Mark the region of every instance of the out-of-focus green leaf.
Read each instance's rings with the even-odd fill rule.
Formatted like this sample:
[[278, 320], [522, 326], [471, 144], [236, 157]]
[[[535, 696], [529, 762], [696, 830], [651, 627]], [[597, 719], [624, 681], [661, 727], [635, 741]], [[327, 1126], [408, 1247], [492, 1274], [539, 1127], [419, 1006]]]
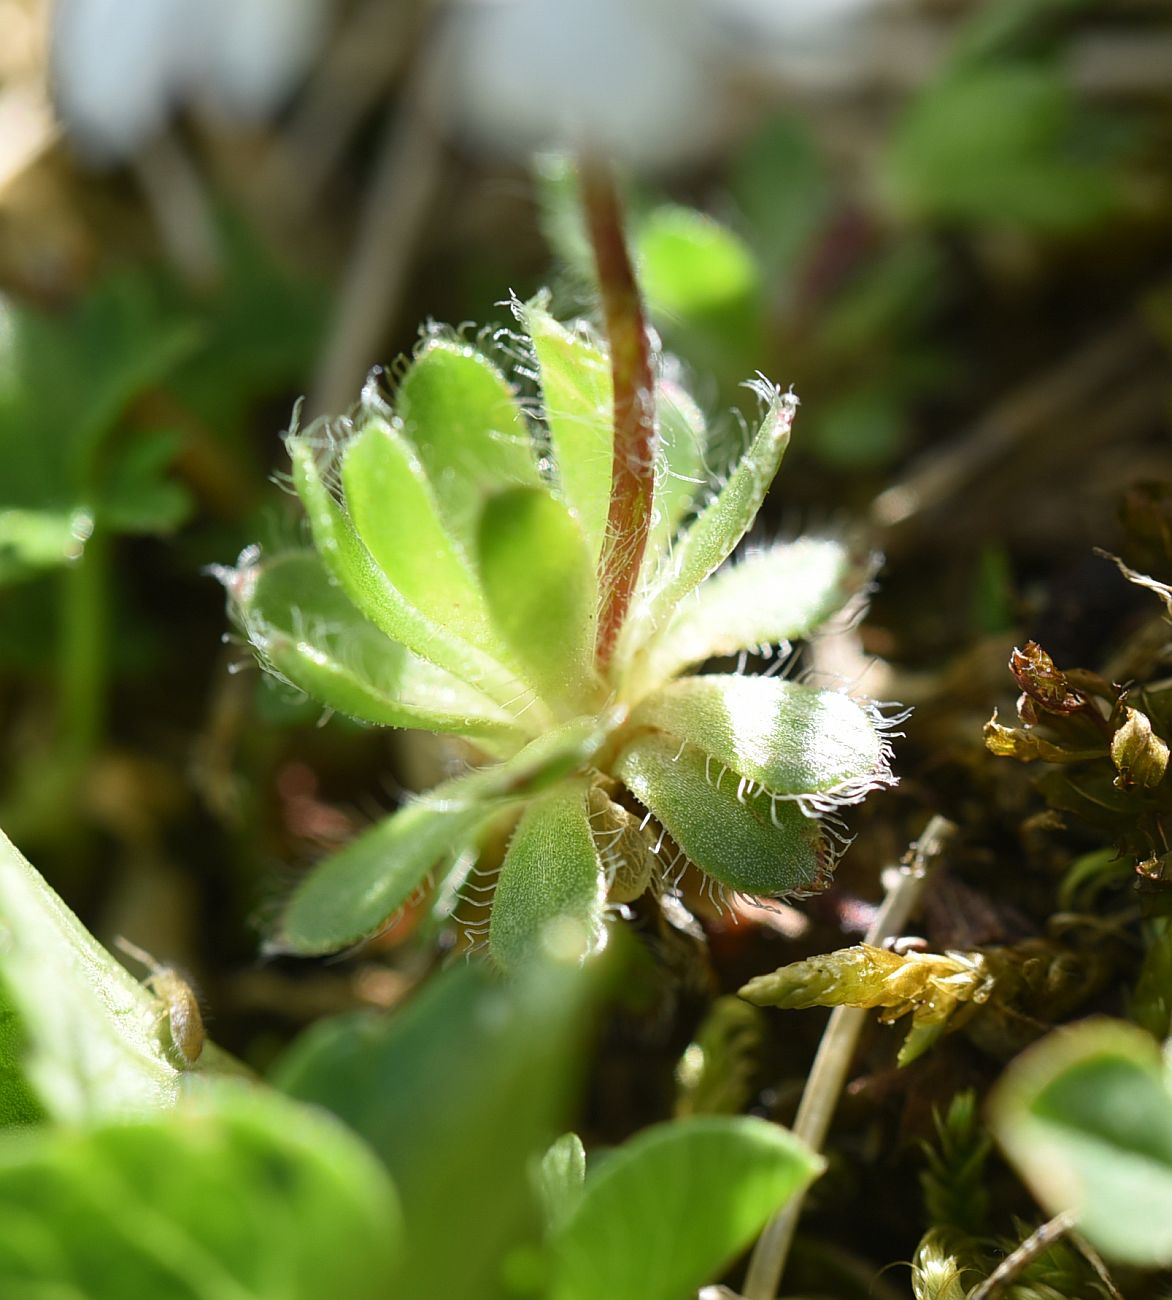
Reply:
[[904, 447], [909, 425], [906, 397], [885, 383], [827, 398], [812, 421], [811, 438], [814, 450], [826, 464], [856, 473], [888, 465]]
[[492, 499], [485, 508], [477, 540], [480, 575], [494, 625], [538, 695], [548, 702], [563, 702], [578, 711], [586, 711], [596, 697], [594, 668], [595, 620], [598, 595], [594, 567], [579, 526], [565, 505], [541, 488], [514, 488]]
[[580, 1201], [553, 1239], [555, 1300], [679, 1300], [714, 1278], [753, 1239], [771, 1216], [822, 1171], [822, 1161], [788, 1131], [755, 1118], [703, 1116], [648, 1128], [612, 1153], [587, 1178]]
[[411, 447], [386, 421], [374, 417], [344, 448], [341, 471], [347, 508], [358, 534], [374, 560], [404, 597], [429, 618], [477, 644], [484, 644], [490, 635], [483, 597], [464, 557], [457, 550], [445, 528], [424, 469]]
[[703, 510], [680, 537], [655, 582], [653, 592], [629, 618], [624, 628], [619, 654], [630, 654], [653, 630], [667, 620], [684, 599], [725, 561], [753, 524], [788, 446], [796, 402], [792, 397], [775, 393], [758, 431], [719, 493]]
[[78, 559], [93, 526], [92, 516], [85, 510], [69, 512], [20, 509], [0, 509], [0, 586], [31, 577], [40, 572]]
[[172, 310], [195, 316], [199, 322], [199, 343], [169, 377], [168, 386], [183, 407], [195, 413], [208, 431], [230, 445], [234, 454], [242, 452], [241, 428], [260, 400], [299, 389], [320, 348], [322, 336], [330, 320], [328, 285], [284, 265], [274, 253], [273, 243], [249, 227], [237, 214], [221, 212], [216, 226], [223, 269], [213, 289], [194, 300], [186, 286], [172, 285]]
[[174, 1103], [182, 1075], [166, 1052], [160, 1002], [94, 940], [60, 898], [0, 832], [0, 983], [11, 1020], [6, 1036], [9, 1050], [20, 1053], [0, 1060], [14, 1090], [22, 1084], [44, 1110], [57, 1119], [74, 1123], [97, 1117], [166, 1108]]
[[524, 308], [524, 321], [535, 351], [543, 399], [543, 408], [555, 461], [560, 492], [578, 519], [594, 563], [600, 553], [608, 515], [612, 477], [613, 404], [609, 361], [605, 353], [579, 332], [571, 332], [553, 319], [539, 304], [531, 303]]
[[502, 704], [514, 700], [520, 684], [495, 659], [416, 609], [377, 566], [323, 479], [311, 442], [305, 437], [295, 437], [289, 441], [296, 485], [308, 516], [316, 549], [351, 601], [388, 636]]
[[469, 846], [478, 827], [509, 801], [538, 793], [588, 762], [609, 734], [610, 719], [583, 718], [542, 735], [509, 760], [443, 783], [393, 814], [317, 865], [295, 890], [285, 908], [270, 944], [272, 950], [310, 955], [336, 951], [377, 933], [424, 882], [433, 868], [449, 863]]
[[204, 1089], [168, 1114], [7, 1135], [0, 1140], [0, 1293], [13, 1297], [85, 1297], [89, 1300], [276, 1300], [317, 1300], [327, 1294], [342, 1300], [381, 1300], [403, 1249], [401, 1217], [391, 1182], [369, 1152], [337, 1123], [272, 1094], [221, 1084]]
[[175, 519], [175, 493], [160, 503], [157, 470], [174, 451], [174, 443], [156, 434], [138, 434], [130, 449], [113, 458], [105, 456], [106, 446], [134, 399], [171, 372], [198, 343], [198, 330], [189, 320], [168, 312], [146, 277], [126, 275], [100, 283], [66, 315], [50, 316], [0, 299], [0, 462], [5, 466], [0, 482], [0, 580], [75, 558], [89, 532], [73, 527], [83, 517], [92, 522], [108, 491], [117, 516], [120, 497], [124, 497], [128, 457], [131, 471], [146, 469], [153, 483], [151, 508], [144, 511], [142, 475], [138, 475], [138, 515], [155, 517], [163, 503], [166, 524]]
[[490, 952], [505, 970], [514, 970], [546, 955], [551, 944], [555, 951], [584, 957], [598, 949], [602, 940], [606, 882], [588, 817], [585, 791], [577, 785], [550, 793], [529, 805], [515, 830], [495, 888], [489, 934]]
[[97, 504], [96, 515], [99, 524], [119, 533], [169, 533], [182, 525], [191, 513], [193, 503], [190, 493], [178, 482], [168, 476], [167, 471], [179, 448], [181, 437], [167, 432], [138, 434], [125, 448], [119, 448]]
[[631, 743], [618, 758], [615, 770], [634, 795], [649, 808], [692, 862], [731, 889], [751, 894], [778, 895], [817, 888], [825, 879], [834, 858], [818, 821], [805, 816], [795, 802], [772, 800], [766, 793], [745, 793], [745, 780], [726, 770], [695, 747], [663, 734], [646, 736]]
[[638, 229], [635, 249], [648, 308], [669, 336], [695, 334], [703, 344], [740, 351], [741, 367], [752, 363], [760, 327], [761, 293], [760, 272], [750, 249], [730, 230], [698, 210], [666, 204], [652, 211]]
[[789, 269], [825, 218], [833, 198], [826, 167], [819, 154], [809, 127], [795, 117], [775, 117], [750, 138], [734, 159], [728, 185], [738, 215], [750, 233], [755, 253], [773, 275]]
[[402, 378], [396, 394], [396, 411], [402, 422], [403, 432], [419, 452], [448, 528], [472, 552], [480, 510], [487, 495], [515, 485], [536, 485], [539, 481], [531, 436], [508, 383], [492, 363], [468, 344], [436, 336], [423, 345]]
[[511, 1292], [502, 1276], [512, 1255], [537, 1243], [541, 1216], [533, 1185], [533, 1164], [564, 1123], [569, 1093], [578, 1071], [579, 1048], [588, 1029], [589, 977], [575, 966], [533, 966], [506, 983], [493, 978], [484, 966], [464, 964], [431, 981], [406, 1009], [391, 1017], [366, 1014], [330, 1018], [308, 1031], [278, 1064], [274, 1081], [293, 1096], [328, 1107], [363, 1135], [391, 1170], [404, 1204], [408, 1261], [392, 1293], [416, 1300], [497, 1299]]
[[580, 1199], [586, 1174], [586, 1154], [582, 1141], [576, 1133], [568, 1132], [559, 1137], [548, 1149], [542, 1158], [539, 1178], [542, 1203], [546, 1213], [547, 1227], [555, 1230], [570, 1215]]
[[640, 683], [666, 680], [692, 664], [765, 646], [782, 645], [810, 635], [846, 604], [865, 584], [871, 565], [859, 562], [846, 545], [832, 539], [804, 538], [752, 554], [712, 575], [697, 589], [694, 599], [684, 602], [661, 633], [645, 648], [632, 671]]
[[1109, 215], [1118, 203], [1117, 185], [1108, 167], [1079, 157], [1081, 126], [1072, 93], [1057, 68], [1021, 63], [984, 66], [945, 77], [926, 90], [906, 111], [889, 141], [884, 167], [887, 190], [895, 210], [919, 219], [1015, 225], [1057, 232], [1079, 230]]
[[1011, 1160], [1049, 1214], [1073, 1211], [1080, 1231], [1110, 1259], [1151, 1267], [1172, 1264], [1172, 1102], [1167, 1071], [1155, 1040], [1138, 1028], [1119, 1022], [1092, 1020], [1053, 1033], [1018, 1058], [1000, 1079], [991, 1101], [992, 1128]]
[[839, 795], [848, 800], [888, 779], [882, 741], [871, 713], [844, 693], [812, 688], [774, 677], [706, 674], [675, 680], [642, 703], [632, 716], [632, 729], [641, 725], [663, 731], [711, 756], [718, 768], [725, 767], [772, 792], [784, 795]]
[[246, 557], [241, 568], [224, 575], [235, 615], [264, 663], [314, 699], [342, 714], [376, 724], [518, 741], [525, 735], [507, 713], [463, 682], [417, 656], [383, 634], [352, 605], [341, 588], [330, 579], [316, 553], [306, 551], [254, 561]]

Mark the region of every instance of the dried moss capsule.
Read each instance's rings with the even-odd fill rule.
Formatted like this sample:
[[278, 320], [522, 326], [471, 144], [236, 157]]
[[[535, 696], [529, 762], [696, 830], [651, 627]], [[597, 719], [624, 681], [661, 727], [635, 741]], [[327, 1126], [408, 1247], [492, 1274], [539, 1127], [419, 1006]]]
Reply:
[[175, 1052], [185, 1065], [194, 1064], [201, 1055], [206, 1036], [202, 1016], [197, 999], [191, 986], [175, 968], [160, 963], [144, 950], [120, 937], [115, 941], [121, 949], [151, 972], [145, 983], [164, 1004], [171, 1044]]

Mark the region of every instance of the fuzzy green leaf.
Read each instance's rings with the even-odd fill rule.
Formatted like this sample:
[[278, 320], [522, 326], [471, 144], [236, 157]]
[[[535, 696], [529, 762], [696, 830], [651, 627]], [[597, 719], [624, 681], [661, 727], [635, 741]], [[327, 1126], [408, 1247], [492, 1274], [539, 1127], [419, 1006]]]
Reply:
[[315, 552], [300, 552], [246, 564], [226, 576], [235, 614], [263, 661], [310, 697], [345, 715], [378, 725], [417, 728], [495, 739], [520, 739], [524, 734], [507, 713], [461, 681], [424, 660], [383, 634], [353, 606], [342, 590], [330, 578]]
[[587, 763], [606, 739], [615, 719], [579, 719], [536, 739], [509, 760], [443, 783], [377, 824], [321, 863], [299, 884], [287, 904], [270, 945], [272, 950], [311, 955], [335, 951], [376, 934], [421, 885], [436, 864], [449, 863], [468, 848], [481, 824], [507, 803], [541, 791]]
[[613, 448], [613, 403], [609, 360], [604, 352], [579, 333], [565, 329], [536, 303], [524, 308], [524, 320], [535, 351], [543, 397], [543, 406], [556, 466], [559, 489], [580, 523], [593, 563], [597, 562], [606, 528], [612, 480]]
[[678, 1300], [712, 1279], [752, 1240], [770, 1217], [821, 1171], [822, 1161], [785, 1129], [755, 1118], [702, 1116], [646, 1129], [605, 1158], [598, 1170], [589, 1173], [580, 1200], [553, 1240], [555, 1300]]
[[510, 386], [499, 371], [481, 353], [459, 341], [437, 337], [427, 340], [401, 379], [396, 394], [396, 412], [402, 422], [404, 436], [412, 442], [427, 472], [440, 510], [452, 534], [471, 550], [483, 501], [487, 495], [513, 485], [536, 485], [539, 481], [532, 440]]
[[706, 462], [707, 436], [706, 423], [700, 408], [678, 384], [664, 379], [657, 385], [656, 394], [658, 437], [656, 446], [658, 462], [653, 507], [654, 514], [645, 566], [651, 565], [672, 540], [681, 520], [708, 482]]
[[316, 549], [351, 601], [389, 637], [480, 690], [501, 704], [515, 699], [520, 687], [510, 673], [488, 654], [426, 616], [410, 603], [376, 564], [323, 479], [310, 438], [294, 436], [289, 442], [296, 486], [307, 513]]
[[507, 982], [493, 976], [484, 963], [462, 963], [430, 980], [405, 1008], [391, 1016], [363, 1013], [325, 1018], [305, 1033], [278, 1064], [274, 1081], [294, 1096], [332, 1110], [361, 1134], [386, 1163], [401, 1193], [406, 1223], [407, 1267], [384, 1294], [411, 1300], [499, 1300], [517, 1296], [504, 1277], [508, 1256], [536, 1248], [540, 1217], [531, 1175], [536, 1158], [565, 1123], [570, 1091], [580, 1067], [580, 1047], [590, 1030], [591, 975], [576, 966], [533, 966]]
[[1000, 1081], [991, 1101], [992, 1128], [1010, 1158], [1048, 1213], [1075, 1212], [1080, 1231], [1109, 1258], [1147, 1267], [1172, 1265], [1172, 1093], [1157, 1042], [1142, 1030], [1118, 1021], [1092, 1020], [1053, 1033], [1014, 1061]]
[[725, 561], [752, 526], [788, 446], [796, 402], [789, 394], [775, 394], [760, 428], [722, 488], [684, 532], [654, 583], [653, 592], [627, 622], [619, 649], [626, 657], [670, 618], [683, 600]]
[[773, 677], [707, 674], [677, 680], [647, 699], [632, 715], [632, 726], [642, 725], [664, 731], [710, 755], [715, 764], [761, 785], [771, 792], [787, 796], [834, 796], [850, 802], [888, 778], [883, 742], [870, 711], [840, 692], [816, 689]]
[[326, 1294], [342, 1300], [379, 1300], [403, 1248], [398, 1200], [386, 1175], [366, 1149], [335, 1121], [273, 1095], [222, 1084], [202, 1090], [176, 1111], [82, 1128], [45, 1129], [6, 1137], [0, 1144], [0, 1291], [7, 1297], [85, 1297], [89, 1300], [129, 1300], [130, 1296], [195, 1300], [314, 1300]]
[[861, 589], [872, 566], [859, 563], [844, 544], [830, 539], [804, 538], [754, 553], [714, 574], [695, 592], [695, 598], [682, 604], [668, 623], [644, 651], [635, 669], [640, 681], [663, 682], [687, 667], [713, 657], [730, 655], [762, 646], [774, 646], [811, 635]]
[[546, 954], [549, 946], [583, 956], [596, 951], [601, 945], [606, 886], [605, 877], [592, 834], [584, 789], [573, 786], [551, 793], [529, 805], [514, 832], [496, 885], [489, 934], [490, 952], [503, 969], [514, 970]]
[[619, 757], [615, 770], [635, 796], [654, 814], [691, 861], [729, 888], [751, 894], [783, 895], [822, 887], [834, 857], [818, 821], [805, 816], [794, 801], [773, 800], [762, 792], [737, 798], [743, 782], [694, 747], [666, 735], [647, 735], [630, 744]]
[[460, 554], [447, 531], [421, 461], [410, 445], [384, 420], [375, 416], [345, 447], [341, 467], [346, 506], [358, 534], [374, 560], [405, 599], [432, 620], [475, 644], [483, 645], [489, 636], [488, 619], [483, 597], [464, 556]]
[[492, 618], [498, 632], [540, 697], [551, 702], [562, 702], [579, 711], [586, 711], [595, 697], [594, 657], [597, 580], [580, 528], [567, 508], [544, 489], [516, 488], [494, 497], [485, 508], [479, 531], [479, 569]]

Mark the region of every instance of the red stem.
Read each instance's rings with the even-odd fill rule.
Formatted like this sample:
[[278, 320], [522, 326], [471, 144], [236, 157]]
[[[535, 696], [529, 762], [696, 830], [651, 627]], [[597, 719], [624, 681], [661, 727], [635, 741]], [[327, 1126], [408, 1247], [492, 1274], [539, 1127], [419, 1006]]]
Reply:
[[624, 236], [617, 189], [609, 167], [595, 159], [584, 159], [580, 165], [581, 196], [594, 255], [611, 358], [614, 424], [612, 483], [606, 534], [599, 562], [600, 603], [595, 657], [599, 668], [605, 674], [637, 583], [651, 524], [655, 460], [655, 405], [649, 341], [639, 292]]

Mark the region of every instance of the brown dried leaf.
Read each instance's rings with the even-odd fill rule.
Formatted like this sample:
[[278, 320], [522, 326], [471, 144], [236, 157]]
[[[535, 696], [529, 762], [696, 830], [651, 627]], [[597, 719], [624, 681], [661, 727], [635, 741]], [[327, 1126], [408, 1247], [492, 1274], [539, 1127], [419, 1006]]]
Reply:
[[1019, 687], [1025, 695], [1046, 712], [1064, 714], [1076, 713], [1086, 705], [1086, 698], [1071, 687], [1065, 673], [1058, 669], [1051, 657], [1039, 644], [1031, 640], [1022, 649], [1014, 648], [1010, 658], [1009, 667]]

